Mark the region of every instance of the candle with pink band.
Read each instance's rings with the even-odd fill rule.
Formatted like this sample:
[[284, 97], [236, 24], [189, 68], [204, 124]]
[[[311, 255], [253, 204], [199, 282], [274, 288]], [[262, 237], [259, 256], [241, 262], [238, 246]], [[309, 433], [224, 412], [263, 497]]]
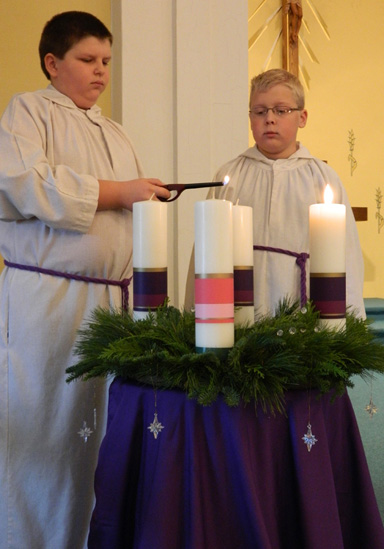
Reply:
[[233, 230], [232, 203], [224, 200], [211, 199], [195, 203], [195, 328], [196, 348], [197, 352], [213, 351], [218, 354], [225, 354], [234, 344], [234, 294], [233, 271]]

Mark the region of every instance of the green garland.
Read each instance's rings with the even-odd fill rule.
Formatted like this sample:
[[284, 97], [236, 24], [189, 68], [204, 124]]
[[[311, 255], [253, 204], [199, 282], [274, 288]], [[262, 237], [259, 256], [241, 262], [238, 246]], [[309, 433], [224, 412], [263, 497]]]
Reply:
[[166, 389], [175, 388], [184, 390], [190, 398], [195, 398], [203, 405], [210, 405], [221, 393], [229, 406], [239, 405], [240, 401], [247, 403], [253, 400], [261, 404], [265, 409], [284, 411], [284, 392], [293, 389], [316, 388], [323, 394], [333, 390], [336, 395], [342, 395], [347, 386], [354, 386], [351, 379], [353, 375], [368, 376], [384, 372], [384, 346], [376, 340], [367, 320], [361, 320], [351, 314], [347, 315], [345, 329], [334, 330], [320, 326], [318, 314], [310, 302], [303, 309], [285, 300], [280, 305], [276, 315], [261, 317], [254, 325], [235, 328], [235, 344], [226, 358], [221, 358], [212, 352], [197, 354], [195, 350], [195, 318], [192, 312], [181, 311], [171, 306], [160, 307], [143, 320], [134, 321], [130, 314], [115, 310], [95, 309], [88, 325], [79, 332], [76, 353], [80, 359], [77, 364], [67, 369], [68, 382], [78, 378], [86, 380], [95, 377], [117, 376]]

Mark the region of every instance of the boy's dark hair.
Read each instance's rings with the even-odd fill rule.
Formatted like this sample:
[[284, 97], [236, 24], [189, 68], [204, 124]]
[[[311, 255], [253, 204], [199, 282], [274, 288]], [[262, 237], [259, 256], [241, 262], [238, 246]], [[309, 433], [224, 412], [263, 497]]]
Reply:
[[47, 54], [51, 53], [60, 59], [63, 59], [68, 50], [72, 48], [75, 44], [84, 38], [92, 36], [102, 40], [107, 38], [112, 45], [113, 38], [112, 35], [106, 26], [100, 20], [90, 13], [79, 11], [68, 11], [56, 15], [46, 23], [42, 33], [39, 45], [39, 52], [41, 68], [49, 80], [50, 76], [46, 69], [44, 59]]

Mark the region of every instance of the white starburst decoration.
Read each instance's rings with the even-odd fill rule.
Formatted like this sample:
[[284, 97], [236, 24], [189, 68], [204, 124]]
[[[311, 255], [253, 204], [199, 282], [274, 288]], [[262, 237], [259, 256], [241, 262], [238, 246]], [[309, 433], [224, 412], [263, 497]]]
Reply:
[[[250, 53], [253, 47], [258, 47], [258, 58], [264, 55], [263, 50], [266, 56], [260, 72], [267, 71], [273, 61], [273, 57], [279, 45], [283, 39], [283, 30], [280, 24], [275, 23], [281, 19], [282, 4], [281, 0], [260, 0], [260, 3], [254, 8], [248, 19], [248, 50]], [[321, 14], [315, 3], [321, 4], [323, 2], [316, 0], [301, 0], [305, 17], [302, 18], [302, 28], [298, 37], [301, 52], [306, 56], [299, 55], [299, 71], [305, 85], [309, 90], [310, 75], [305, 63], [308, 59], [311, 64], [320, 62], [315, 53], [310, 43], [314, 36], [311, 30], [315, 27], [321, 30], [327, 40], [331, 40], [330, 34], [328, 30], [328, 26]], [[265, 46], [259, 41], [268, 28], [275, 35], [270, 38], [273, 42], [268, 43], [268, 51], [264, 51]], [[256, 2], [249, 2], [250, 7]], [[256, 30], [253, 29], [256, 22]]]
[[87, 425], [86, 421], [84, 421], [83, 424], [83, 426], [78, 433], [80, 437], [84, 439], [84, 443], [86, 443], [88, 439], [93, 432]]
[[156, 411], [154, 414], [154, 418], [153, 422], [148, 426], [148, 428], [152, 434], [153, 433], [155, 439], [157, 439], [157, 438], [161, 431], [164, 427], [158, 420], [158, 417]]
[[308, 452], [310, 452], [312, 448], [317, 441], [317, 440], [313, 434], [312, 435], [311, 425], [312, 424], [308, 423], [307, 428], [307, 432], [302, 438], [302, 439], [307, 446]]
[[373, 418], [373, 415], [377, 413], [377, 407], [373, 402], [372, 397], [370, 397], [370, 401], [368, 405], [365, 408], [371, 419]]

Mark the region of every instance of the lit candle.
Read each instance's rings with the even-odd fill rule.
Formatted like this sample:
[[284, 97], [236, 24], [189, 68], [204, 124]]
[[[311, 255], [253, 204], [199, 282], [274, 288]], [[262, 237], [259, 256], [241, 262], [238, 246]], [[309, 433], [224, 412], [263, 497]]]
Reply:
[[345, 326], [346, 304], [346, 207], [342, 204], [332, 204], [333, 194], [331, 188], [327, 184], [324, 195], [324, 204], [314, 204], [309, 207], [310, 259], [310, 297], [316, 307], [320, 312], [320, 318], [331, 327], [340, 328]]
[[140, 201], [133, 204], [133, 308], [135, 320], [146, 318], [148, 312], [163, 304], [167, 297], [167, 204], [154, 200]]
[[235, 321], [236, 325], [254, 323], [254, 293], [253, 270], [254, 261], [253, 240], [253, 209], [248, 206], [242, 206], [237, 203], [233, 207], [233, 243], [234, 265], [234, 291]]
[[210, 350], [225, 355], [234, 344], [234, 297], [233, 274], [233, 235], [232, 202], [221, 200], [211, 199], [195, 203], [195, 326], [196, 348], [197, 352], [204, 352]]

